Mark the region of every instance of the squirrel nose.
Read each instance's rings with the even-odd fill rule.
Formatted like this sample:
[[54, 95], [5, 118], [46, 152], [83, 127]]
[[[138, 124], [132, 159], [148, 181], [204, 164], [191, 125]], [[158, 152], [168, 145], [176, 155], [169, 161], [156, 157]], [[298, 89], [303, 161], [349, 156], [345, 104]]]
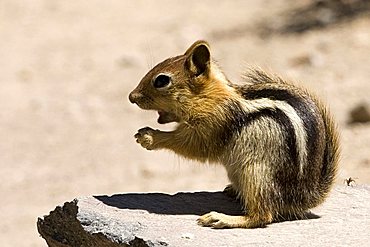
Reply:
[[129, 95], [129, 101], [133, 104], [137, 103], [137, 100], [140, 98], [141, 94], [136, 92], [131, 92]]

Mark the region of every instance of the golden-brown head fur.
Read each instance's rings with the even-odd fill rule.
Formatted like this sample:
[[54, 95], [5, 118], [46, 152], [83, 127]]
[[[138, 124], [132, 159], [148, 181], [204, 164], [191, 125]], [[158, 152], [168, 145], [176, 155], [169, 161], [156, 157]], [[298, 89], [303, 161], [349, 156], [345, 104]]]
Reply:
[[[158, 111], [160, 116], [158, 120], [159, 123], [178, 122], [185, 122], [191, 125], [191, 120], [198, 120], [215, 113], [213, 102], [229, 98], [231, 94], [235, 94], [233, 88], [227, 86], [228, 81], [216, 64], [211, 59], [209, 47], [208, 43], [204, 41], [197, 41], [182, 55], [170, 58], [160, 63], [147, 73], [140, 82], [138, 86], [131, 92], [129, 97], [131, 102], [136, 104], [143, 109], [154, 110]], [[157, 88], [153, 85], [158, 75], [164, 75], [169, 77], [170, 82], [165, 87]]]

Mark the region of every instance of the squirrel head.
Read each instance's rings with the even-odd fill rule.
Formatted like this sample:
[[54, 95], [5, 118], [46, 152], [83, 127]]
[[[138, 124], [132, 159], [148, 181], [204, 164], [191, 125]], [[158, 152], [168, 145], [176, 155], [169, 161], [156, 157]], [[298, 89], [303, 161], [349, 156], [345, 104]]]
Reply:
[[200, 101], [205, 98], [209, 86], [221, 80], [227, 83], [227, 79], [212, 61], [211, 58], [209, 44], [205, 41], [200, 40], [191, 45], [184, 54], [167, 59], [157, 65], [144, 76], [137, 87], [130, 93], [129, 98], [130, 102], [136, 104], [143, 109], [158, 111], [159, 116], [158, 123], [163, 124], [171, 122], [180, 122], [187, 121], [196, 113], [194, 108], [199, 107]]

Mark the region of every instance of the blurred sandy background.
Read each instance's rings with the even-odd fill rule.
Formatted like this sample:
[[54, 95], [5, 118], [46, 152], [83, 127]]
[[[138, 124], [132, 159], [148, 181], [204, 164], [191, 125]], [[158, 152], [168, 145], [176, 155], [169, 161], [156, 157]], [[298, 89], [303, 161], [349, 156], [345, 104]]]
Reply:
[[[253, 1], [107, 1], [84, 0], [65, 1], [34, 0], [30, 1], [0, 0], [0, 193], [2, 200], [0, 204], [0, 246], [46, 246], [45, 242], [37, 235], [36, 218], [46, 214], [56, 206], [80, 196], [134, 192], [160, 191], [172, 193], [178, 191], [222, 189], [227, 182], [223, 169], [212, 165], [201, 165], [184, 160], [171, 153], [146, 151], [136, 144], [133, 136], [140, 127], [170, 128], [156, 125], [157, 113], [143, 111], [128, 102], [128, 94], [150, 67], [168, 57], [183, 53], [192, 42], [204, 38], [210, 42], [213, 53], [231, 80], [240, 81], [240, 75], [247, 64], [257, 65], [298, 81], [317, 92], [329, 105], [341, 129], [343, 153], [338, 183], [351, 176], [359, 183], [370, 183], [370, 124], [347, 125], [349, 111], [361, 102], [370, 103], [370, 15], [365, 12], [321, 28], [298, 33], [280, 31], [286, 17], [297, 4], [306, 5], [314, 1], [273, 0]], [[333, 21], [333, 14], [323, 11], [323, 19]]]

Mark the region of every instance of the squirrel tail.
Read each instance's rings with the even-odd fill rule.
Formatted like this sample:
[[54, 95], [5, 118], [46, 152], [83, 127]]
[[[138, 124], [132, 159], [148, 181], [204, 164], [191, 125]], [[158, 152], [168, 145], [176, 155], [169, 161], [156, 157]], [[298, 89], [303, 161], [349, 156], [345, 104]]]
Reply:
[[323, 118], [325, 130], [325, 137], [326, 141], [323, 162], [323, 166], [321, 172], [321, 178], [319, 187], [321, 194], [326, 195], [330, 190], [333, 184], [337, 174], [339, 158], [340, 154], [339, 137], [337, 127], [328, 111], [325, 107], [320, 107]]

